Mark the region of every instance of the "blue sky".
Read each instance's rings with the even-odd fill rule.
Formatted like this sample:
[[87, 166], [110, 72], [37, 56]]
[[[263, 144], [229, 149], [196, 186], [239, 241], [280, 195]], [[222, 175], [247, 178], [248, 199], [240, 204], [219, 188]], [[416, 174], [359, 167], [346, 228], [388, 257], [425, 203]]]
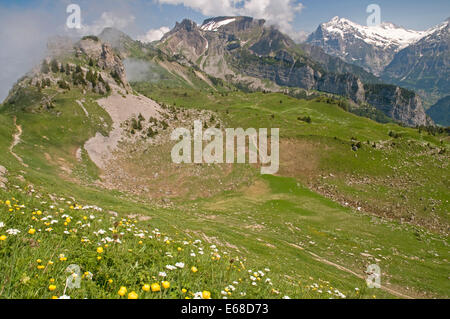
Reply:
[[0, 53], [0, 102], [4, 98], [14, 82], [37, 63], [44, 55], [48, 37], [58, 34], [67, 35], [79, 35], [64, 28], [67, 17], [66, 8], [68, 4], [74, 3], [80, 5], [82, 11], [83, 33], [91, 33], [100, 32], [103, 27], [112, 26], [119, 28], [135, 38], [152, 39], [157, 35], [161, 35], [159, 28], [166, 27], [163, 31], [173, 27], [176, 21], [188, 18], [200, 23], [207, 17], [223, 15], [249, 15], [259, 18], [265, 18], [269, 23], [278, 25], [281, 30], [298, 39], [315, 30], [320, 23], [328, 21], [335, 16], [345, 17], [360, 24], [365, 24], [368, 15], [366, 11], [367, 5], [375, 3], [381, 7], [381, 20], [416, 30], [425, 30], [440, 23], [450, 16], [450, 1], [446, 0], [368, 0], [220, 0], [43, 0], [0, 0], [0, 42], [2, 46]]
[[[186, 17], [199, 22], [212, 15], [229, 14], [224, 9], [222, 13], [220, 4], [216, 6], [218, 10], [208, 10], [214, 14], [205, 14], [203, 2], [224, 3], [230, 0], [146, 0], [37, 0], [0, 0], [0, 10], [15, 12], [22, 10], [35, 10], [39, 12], [45, 11], [52, 19], [55, 25], [64, 23], [66, 18], [65, 7], [70, 3], [75, 3], [81, 5], [84, 23], [93, 23], [104, 11], [110, 11], [125, 15], [132, 15], [136, 18], [133, 26], [128, 26], [131, 32], [139, 33], [154, 28], [158, 28], [162, 26], [172, 27], [176, 21]], [[375, 3], [381, 6], [382, 12], [382, 20], [394, 23], [408, 28], [424, 30], [441, 22], [450, 16], [450, 0], [431, 0], [427, 1], [419, 0], [371, 0], [367, 1], [361, 0], [291, 0], [292, 5], [302, 3], [304, 8], [295, 14], [292, 24], [294, 30], [309, 32], [313, 31], [321, 22], [325, 22], [336, 16], [344, 17], [361, 24], [365, 23], [367, 17], [366, 8], [368, 4]], [[279, 0], [273, 0], [274, 4], [284, 2]], [[259, 0], [251, 0], [257, 4]], [[179, 3], [174, 5], [169, 3]]]
[[450, 16], [450, 1], [446, 0], [430, 0], [426, 1], [420, 0], [372, 0], [368, 1], [360, 0], [352, 0], [336, 1], [324, 0], [320, 1], [308, 0], [303, 0], [305, 8], [295, 21], [295, 25], [300, 29], [306, 29], [306, 31], [310, 31], [315, 28], [317, 21], [326, 21], [335, 16], [345, 17], [360, 24], [365, 24], [368, 15], [366, 11], [367, 6], [373, 3], [378, 4], [381, 8], [382, 22], [390, 22], [405, 27], [416, 30], [424, 30], [440, 23]]

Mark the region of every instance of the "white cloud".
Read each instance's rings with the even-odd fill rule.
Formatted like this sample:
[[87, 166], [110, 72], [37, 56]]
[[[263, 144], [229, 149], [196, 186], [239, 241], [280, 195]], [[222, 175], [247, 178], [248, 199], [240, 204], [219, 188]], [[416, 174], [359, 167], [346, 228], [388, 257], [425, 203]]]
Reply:
[[81, 29], [77, 31], [82, 35], [97, 35], [101, 33], [105, 28], [110, 27], [120, 30], [122, 30], [131, 24], [135, 22], [135, 17], [131, 15], [122, 15], [120, 16], [112, 12], [103, 12], [101, 16], [98, 20], [95, 20], [93, 24], [89, 25], [82, 25]]
[[152, 29], [148, 31], [145, 35], [138, 36], [137, 39], [138, 40], [144, 43], [149, 43], [155, 41], [160, 40], [164, 35], [165, 34], [170, 31], [170, 28], [164, 26], [158, 29]]
[[303, 9], [304, 5], [294, 0], [225, 0], [221, 1], [201, 0], [156, 0], [162, 4], [183, 5], [198, 11], [207, 16], [214, 16], [231, 15], [229, 16], [240, 15], [251, 16], [258, 19], [265, 19], [270, 25], [276, 25], [282, 31], [290, 35], [295, 37], [296, 33], [292, 27], [292, 23], [295, 18]]
[[22, 76], [45, 57], [47, 38], [53, 35], [57, 30], [58, 26], [50, 13], [40, 9], [34, 10], [5, 9], [0, 6], [0, 41], [1, 45], [0, 54], [0, 104], [1, 104], [16, 80]]
[[157, 0], [160, 4], [182, 5], [199, 11], [203, 14], [208, 16], [223, 15], [234, 15], [233, 11], [237, 5], [237, 1], [233, 0], [214, 1], [208, 0]]
[[306, 41], [306, 40], [310, 33], [309, 33], [305, 31], [297, 31], [291, 30], [293, 31], [288, 32], [288, 34], [294, 41], [298, 43], [302, 43], [302, 42]]

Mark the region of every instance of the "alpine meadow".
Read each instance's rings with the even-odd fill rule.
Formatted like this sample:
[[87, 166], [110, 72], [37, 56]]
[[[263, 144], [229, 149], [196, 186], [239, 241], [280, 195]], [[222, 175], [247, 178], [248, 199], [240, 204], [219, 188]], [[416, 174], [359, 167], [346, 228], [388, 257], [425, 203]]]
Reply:
[[[446, 299], [450, 297], [449, 229], [450, 223], [449, 113], [450, 99], [450, 20], [438, 21], [429, 30], [417, 31], [388, 22], [368, 27], [351, 21], [352, 16], [315, 22], [315, 31], [301, 41], [269, 18], [236, 7], [231, 15], [227, 10], [220, 17], [193, 7], [194, 18], [170, 22], [174, 27], [161, 30], [157, 40], [132, 36], [116, 24], [99, 29], [76, 25], [76, 19], [48, 40], [46, 52], [11, 88], [0, 109], [0, 299]], [[299, 20], [309, 12], [299, 5], [296, 10]], [[164, 9], [172, 6], [171, 1], [158, 1]], [[62, 16], [77, 14], [76, 6]], [[87, 14], [88, 7], [81, 5], [80, 15]], [[206, 19], [200, 24], [197, 13]]]

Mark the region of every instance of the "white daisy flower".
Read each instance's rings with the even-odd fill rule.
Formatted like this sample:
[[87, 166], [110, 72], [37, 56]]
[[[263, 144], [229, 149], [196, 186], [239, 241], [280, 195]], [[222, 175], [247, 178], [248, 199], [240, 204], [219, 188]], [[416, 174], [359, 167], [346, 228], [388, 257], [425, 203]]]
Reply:
[[9, 229], [5, 232], [8, 233], [10, 235], [17, 235], [22, 231], [15, 229]]

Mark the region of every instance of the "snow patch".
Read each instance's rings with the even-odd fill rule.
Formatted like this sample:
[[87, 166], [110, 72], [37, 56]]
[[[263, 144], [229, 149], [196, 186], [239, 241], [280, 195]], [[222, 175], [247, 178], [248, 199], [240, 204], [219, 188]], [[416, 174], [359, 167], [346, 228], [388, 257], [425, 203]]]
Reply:
[[204, 31], [210, 31], [217, 32], [219, 29], [220, 28], [233, 22], [237, 20], [235, 18], [231, 18], [229, 19], [228, 19], [220, 21], [213, 20], [201, 26], [201, 29]]

